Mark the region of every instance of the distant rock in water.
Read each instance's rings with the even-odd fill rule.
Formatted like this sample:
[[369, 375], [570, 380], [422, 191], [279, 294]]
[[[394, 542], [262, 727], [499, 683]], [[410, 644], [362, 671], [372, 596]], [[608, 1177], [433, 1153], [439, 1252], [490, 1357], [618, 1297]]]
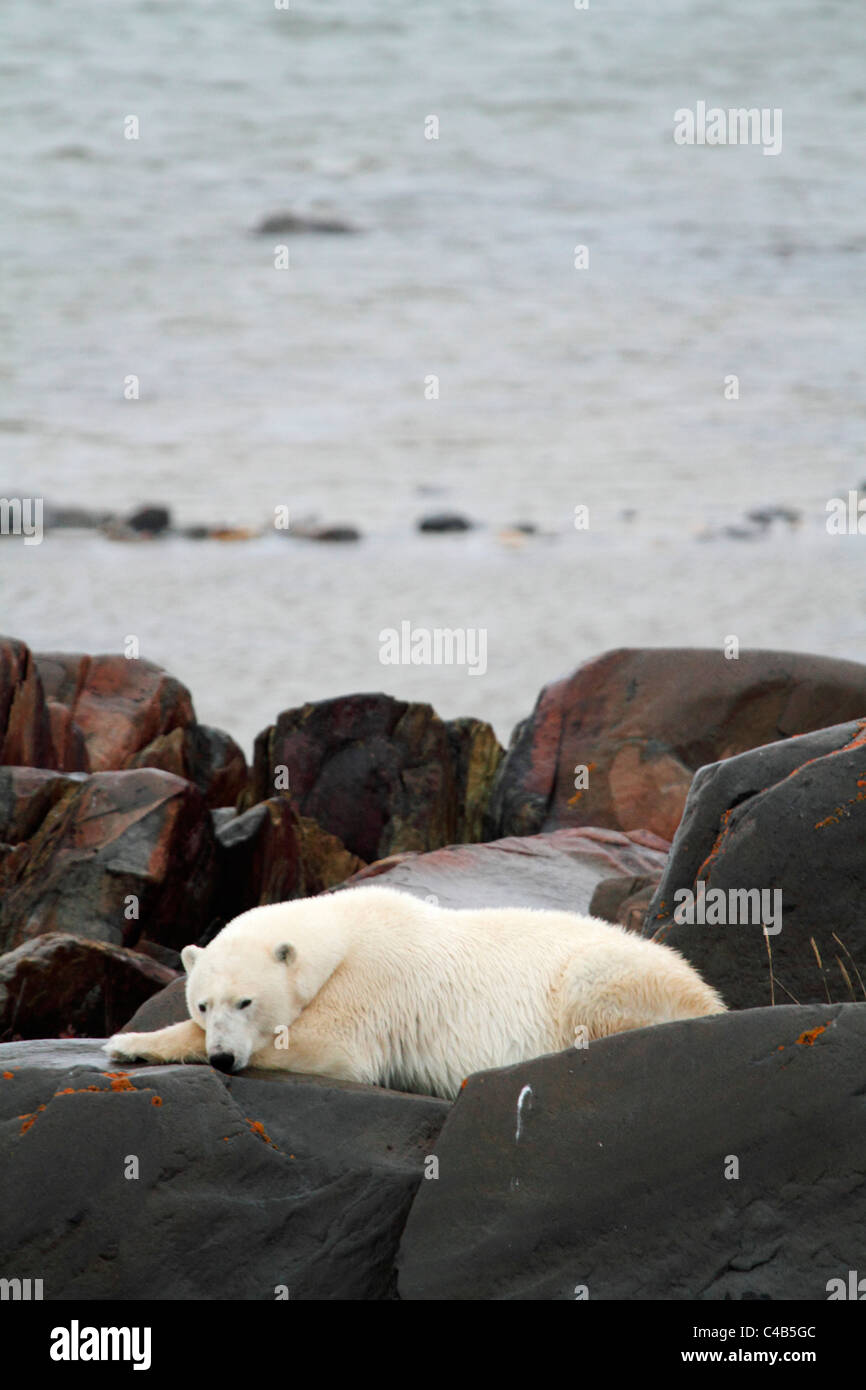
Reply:
[[169, 510], [162, 506], [147, 506], [139, 509], [126, 518], [126, 524], [135, 532], [156, 535], [170, 528], [171, 523], [171, 516]]
[[474, 529], [474, 523], [461, 515], [454, 513], [438, 513], [420, 519], [417, 524], [417, 529], [422, 532], [430, 533], [461, 532]]
[[261, 221], [255, 229], [258, 235], [291, 234], [353, 234], [359, 229], [339, 218], [302, 215], [289, 212], [282, 212], [270, 215]]
[[318, 541], [335, 542], [354, 542], [361, 539], [361, 532], [353, 526], [343, 525], [296, 525], [284, 533], [290, 538], [292, 537]]

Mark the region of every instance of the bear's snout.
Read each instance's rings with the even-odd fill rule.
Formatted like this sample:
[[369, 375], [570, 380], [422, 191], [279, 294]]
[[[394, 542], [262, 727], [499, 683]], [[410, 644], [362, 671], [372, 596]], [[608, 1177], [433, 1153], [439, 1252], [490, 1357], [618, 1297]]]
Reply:
[[234, 1067], [235, 1058], [233, 1053], [229, 1052], [218, 1052], [209, 1057], [210, 1064], [215, 1068], [225, 1073], [231, 1073]]

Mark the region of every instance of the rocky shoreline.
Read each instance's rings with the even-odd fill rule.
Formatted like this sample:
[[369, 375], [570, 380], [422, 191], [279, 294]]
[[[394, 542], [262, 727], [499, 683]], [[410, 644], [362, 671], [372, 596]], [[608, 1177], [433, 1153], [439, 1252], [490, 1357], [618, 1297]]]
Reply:
[[[0, 1146], [13, 1197], [0, 1216], [0, 1246], [20, 1271], [45, 1279], [45, 1298], [269, 1298], [282, 1283], [298, 1298], [571, 1298], [586, 1283], [592, 1298], [824, 1298], [826, 1281], [857, 1267], [866, 1235], [866, 1124], [863, 1114], [866, 926], [862, 913], [866, 803], [866, 665], [783, 652], [638, 649], [609, 652], [545, 689], [504, 750], [483, 720], [442, 720], [431, 707], [370, 692], [282, 710], [257, 739], [251, 767], [231, 734], [198, 724], [189, 690], [153, 663], [116, 655], [34, 654], [19, 640], [0, 637]], [[730, 1014], [632, 1033], [471, 1079], [456, 1103], [304, 1078], [176, 1066], [110, 1071], [94, 1040], [123, 1027], [153, 1028], [186, 1016], [179, 953], [248, 907], [382, 880], [447, 906], [519, 905], [587, 911], [675, 945], [725, 997]], [[683, 921], [675, 906], [689, 892], [702, 903], [752, 890], [780, 896], [780, 931], [768, 934], [752, 921]], [[511, 1120], [524, 1086], [536, 1097], [518, 1151]], [[189, 1257], [210, 1232], [218, 1193], [221, 1234], [191, 1276]], [[146, 1189], [123, 1181], [117, 1154], [139, 1154]], [[168, 1219], [177, 1235], [169, 1251], [152, 1234]], [[655, 1195], [634, 1202], [635, 1165]], [[249, 1222], [250, 1203], [270, 1209], [274, 1220]], [[724, 1158], [736, 1155], [740, 1178], [724, 1180]], [[23, 1197], [37, 1172], [43, 1199]]]

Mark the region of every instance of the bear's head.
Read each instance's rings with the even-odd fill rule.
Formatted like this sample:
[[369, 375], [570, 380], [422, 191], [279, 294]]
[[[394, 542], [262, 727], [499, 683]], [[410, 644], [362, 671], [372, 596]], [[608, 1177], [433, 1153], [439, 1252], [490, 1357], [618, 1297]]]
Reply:
[[[190, 1017], [206, 1031], [206, 1053], [211, 1064], [226, 1073], [243, 1070], [258, 1053], [267, 1065], [274, 1066], [272, 1048], [287, 1047], [287, 1031], [326, 982], [342, 960], [346, 948], [341, 936], [318, 932], [312, 939], [298, 922], [295, 942], [283, 933], [283, 924], [274, 920], [275, 907], [295, 907], [295, 903], [254, 909], [233, 921], [207, 947], [185, 946], [180, 954], [187, 977], [186, 996]], [[291, 931], [292, 920], [284, 924]]]

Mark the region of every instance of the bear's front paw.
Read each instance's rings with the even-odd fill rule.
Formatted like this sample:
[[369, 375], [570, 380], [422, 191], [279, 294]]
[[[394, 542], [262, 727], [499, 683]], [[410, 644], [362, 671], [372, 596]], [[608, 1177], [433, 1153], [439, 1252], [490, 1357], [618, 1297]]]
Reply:
[[163, 1060], [154, 1051], [152, 1041], [154, 1035], [149, 1035], [145, 1033], [119, 1033], [110, 1038], [104, 1045], [102, 1050], [113, 1060], [125, 1062], [133, 1062], [137, 1061], [152, 1062]]

